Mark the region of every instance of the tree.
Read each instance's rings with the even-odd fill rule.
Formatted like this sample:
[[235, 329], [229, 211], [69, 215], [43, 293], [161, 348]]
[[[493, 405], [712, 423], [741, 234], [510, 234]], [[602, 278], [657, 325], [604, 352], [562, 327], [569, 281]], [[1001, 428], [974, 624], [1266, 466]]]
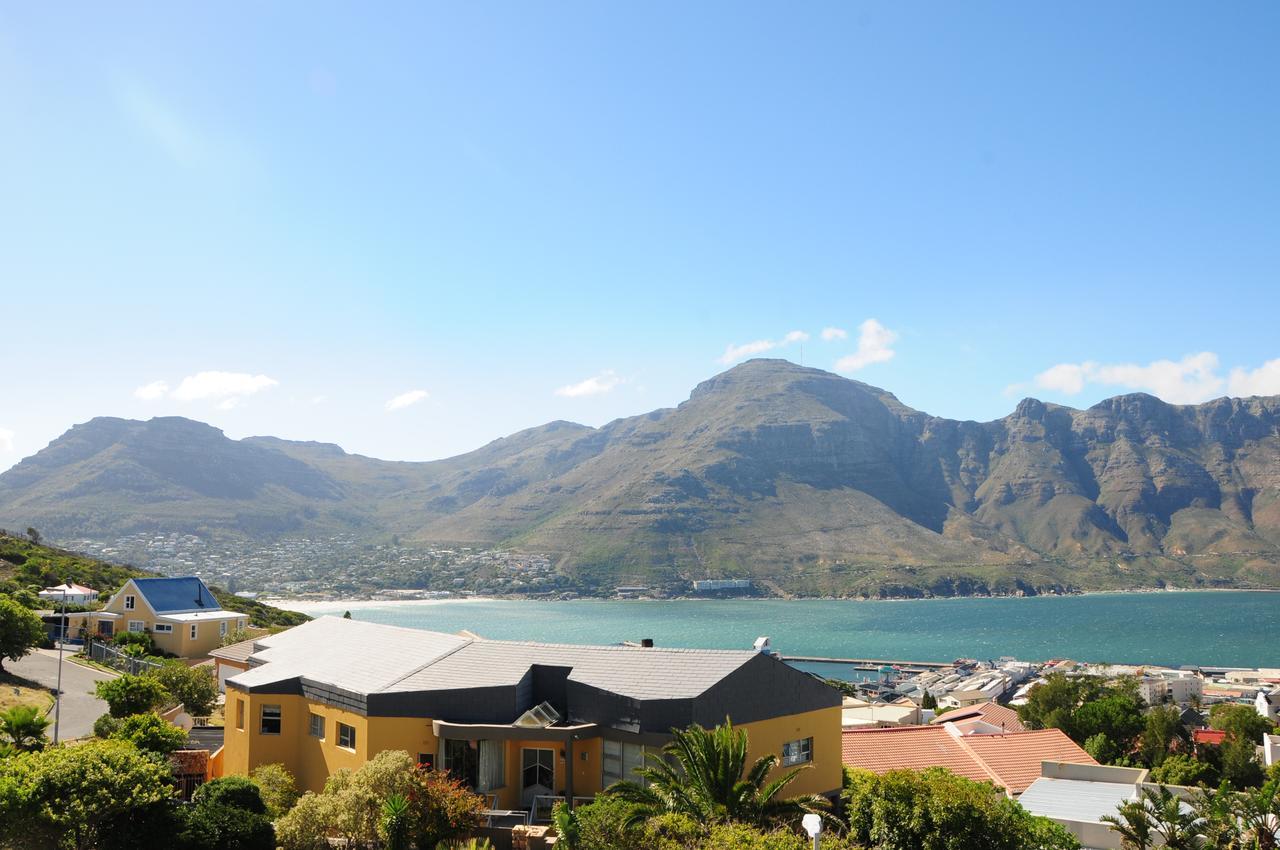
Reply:
[[45, 731], [51, 722], [34, 706], [14, 706], [0, 713], [0, 741], [8, 742], [17, 751], [33, 751], [43, 749], [47, 742]]
[[938, 705], [937, 698], [930, 692], [926, 691], [923, 696], [921, 702], [921, 709], [937, 709]]
[[1139, 801], [1130, 801], [1119, 805], [1115, 815], [1108, 814], [1101, 817], [1101, 821], [1109, 825], [1111, 829], [1119, 835], [1123, 850], [1148, 850], [1154, 845], [1155, 837], [1150, 813], [1144, 803]]
[[111, 715], [118, 718], [150, 712], [163, 705], [169, 698], [168, 692], [158, 680], [151, 676], [123, 675], [114, 679], [98, 682], [95, 687], [96, 695], [108, 702]]
[[32, 527], [28, 527], [26, 530], [26, 536], [31, 543], [38, 546], [42, 539], [40, 534], [36, 528]]
[[419, 769], [415, 773], [415, 784], [408, 797], [414, 808], [415, 835], [417, 847], [434, 847], [441, 843], [461, 838], [480, 826], [483, 821], [481, 813], [486, 807], [485, 800], [442, 771]]
[[971, 847], [992, 850], [1074, 850], [1080, 845], [1062, 826], [1033, 815], [1003, 795], [991, 784], [971, 781], [938, 767], [923, 771], [895, 770], [879, 775], [863, 770], [847, 770], [843, 795], [850, 824], [849, 837], [853, 843], [882, 850], [966, 850]]
[[1150, 781], [1162, 784], [1185, 786], [1210, 785], [1216, 783], [1217, 771], [1213, 765], [1182, 753], [1175, 753], [1167, 757], [1151, 771]]
[[1191, 807], [1185, 805], [1181, 798], [1171, 792], [1168, 786], [1161, 785], [1154, 788], [1146, 787], [1142, 789], [1139, 802], [1148, 810], [1153, 831], [1159, 836], [1163, 845], [1170, 850], [1199, 850], [1205, 826]]
[[103, 833], [114, 828], [127, 829], [125, 822], [144, 815], [154, 807], [166, 805], [174, 793], [169, 766], [156, 757], [144, 754], [122, 741], [93, 741], [74, 747], [53, 747], [0, 761], [0, 831], [12, 841], [34, 843], [38, 846], [65, 846], [78, 850], [96, 848]]
[[267, 808], [255, 783], [243, 777], [227, 777], [212, 780], [198, 788], [192, 797], [192, 805], [186, 813], [187, 823], [182, 842], [187, 850], [272, 850], [275, 846], [275, 832], [266, 814]]
[[5, 660], [17, 661], [47, 638], [44, 623], [26, 607], [8, 595], [0, 594], [0, 671], [3, 671], [3, 664]]
[[343, 615], [342, 615], [344, 619], [348, 619], [348, 620], [352, 619], [352, 616], [350, 610], [346, 610]]
[[172, 725], [153, 713], [131, 715], [121, 719], [117, 727], [108, 735], [112, 739], [125, 741], [143, 751], [165, 756], [174, 751], [183, 748], [187, 742], [187, 733], [182, 729]]
[[1139, 743], [1140, 755], [1145, 764], [1154, 768], [1160, 766], [1169, 755], [1175, 743], [1188, 743], [1190, 738], [1181, 720], [1180, 712], [1174, 706], [1161, 706], [1149, 710], [1144, 716], [1144, 726]]
[[298, 792], [294, 776], [280, 763], [262, 764], [251, 771], [250, 777], [259, 788], [263, 800], [267, 807], [267, 813], [274, 820], [278, 820], [291, 810], [298, 800]]
[[1264, 776], [1262, 767], [1257, 760], [1256, 749], [1264, 734], [1274, 731], [1274, 723], [1256, 712], [1251, 705], [1220, 703], [1211, 708], [1209, 722], [1212, 727], [1226, 732], [1225, 740], [1219, 749], [1221, 777], [1237, 789], [1256, 787], [1262, 783]]
[[180, 661], [173, 661], [147, 674], [160, 683], [168, 693], [172, 700], [182, 704], [187, 713], [194, 716], [208, 716], [216, 705], [218, 694], [217, 681], [210, 668], [203, 666], [191, 667]]
[[1276, 727], [1275, 722], [1258, 714], [1252, 705], [1220, 703], [1213, 706], [1210, 711], [1209, 724], [1212, 728], [1227, 732], [1229, 737], [1235, 737], [1247, 739], [1256, 746], [1261, 742], [1263, 735], [1274, 732]]
[[1140, 702], [1136, 697], [1120, 692], [1111, 692], [1097, 699], [1086, 701], [1077, 708], [1071, 719], [1072, 730], [1067, 733], [1077, 740], [1088, 740], [1099, 733], [1105, 735], [1112, 745], [1112, 754], [1105, 763], [1112, 763], [1117, 759], [1128, 754], [1132, 749], [1137, 738], [1144, 731], [1145, 721]]
[[682, 730], [673, 730], [673, 739], [662, 748], [665, 758], [646, 752], [648, 764], [636, 770], [643, 782], [621, 781], [605, 790], [633, 804], [633, 817], [637, 820], [668, 812], [682, 813], [702, 822], [740, 822], [763, 826], [795, 823], [806, 813], [827, 813], [828, 805], [824, 799], [815, 795], [785, 798], [781, 794], [804, 768], [796, 768], [770, 781], [768, 776], [778, 764], [778, 756], [772, 752], [747, 765], [748, 737], [744, 729], [735, 729], [727, 718], [724, 724], [708, 730], [697, 724]]

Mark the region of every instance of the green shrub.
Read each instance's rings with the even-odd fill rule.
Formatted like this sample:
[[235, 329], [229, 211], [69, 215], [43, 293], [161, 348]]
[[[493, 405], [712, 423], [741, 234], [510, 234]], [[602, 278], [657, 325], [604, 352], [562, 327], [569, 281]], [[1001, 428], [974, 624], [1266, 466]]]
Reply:
[[276, 843], [275, 830], [265, 814], [230, 805], [213, 803], [206, 800], [186, 808], [185, 824], [178, 846], [184, 850], [274, 850]]
[[106, 739], [111, 738], [113, 734], [119, 727], [122, 719], [112, 716], [109, 712], [98, 717], [93, 726], [94, 734], [97, 738]]
[[251, 772], [250, 777], [259, 788], [263, 802], [266, 804], [268, 816], [275, 820], [281, 818], [294, 807], [299, 797], [294, 776], [280, 763], [271, 763], [258, 766]]
[[97, 696], [108, 702], [112, 716], [120, 718], [152, 711], [163, 705], [169, 698], [169, 694], [160, 682], [150, 676], [123, 675], [114, 679], [98, 682], [95, 688]]
[[192, 797], [192, 803], [198, 805], [203, 804], [228, 806], [259, 814], [266, 814], [267, 808], [262, 798], [259, 787], [252, 780], [239, 776], [230, 776], [212, 780], [197, 788]]
[[181, 703], [187, 713], [193, 716], [208, 716], [216, 705], [218, 694], [217, 682], [211, 668], [204, 666], [189, 666], [180, 661], [172, 661], [155, 670], [146, 673], [162, 685], [175, 703]]
[[165, 755], [184, 747], [187, 741], [187, 733], [182, 729], [172, 725], [153, 713], [134, 715], [121, 719], [109, 736], [113, 739], [127, 741], [142, 751]]

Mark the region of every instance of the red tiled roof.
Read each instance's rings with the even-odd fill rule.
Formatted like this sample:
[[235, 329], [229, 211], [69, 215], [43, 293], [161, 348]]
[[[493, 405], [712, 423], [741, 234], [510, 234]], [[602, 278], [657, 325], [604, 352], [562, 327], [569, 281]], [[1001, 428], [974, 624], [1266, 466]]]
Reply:
[[1057, 729], [1029, 731], [998, 735], [957, 736], [946, 725], [860, 729], [844, 729], [842, 740], [843, 761], [847, 765], [882, 773], [896, 769], [922, 770], [931, 767], [942, 767], [972, 780], [989, 781], [1015, 795], [1019, 794], [1041, 775], [1041, 761], [1056, 761], [1083, 764], [1097, 764], [1087, 753]]
[[1042, 775], [1042, 761], [1064, 762], [1078, 764], [1097, 764], [1093, 758], [1058, 728], [1001, 735], [975, 735], [964, 738], [963, 743], [970, 747], [981, 761], [1002, 780], [1000, 784], [1013, 794], [1020, 794]]
[[1021, 722], [1015, 710], [990, 701], [979, 704], [946, 712], [934, 718], [930, 723], [939, 724], [946, 722], [958, 722], [968, 719], [980, 719], [995, 726], [1004, 728], [1005, 732], [1021, 732], [1027, 730]]
[[1227, 734], [1225, 731], [1206, 728], [1193, 729], [1193, 739], [1194, 743], [1219, 745], [1224, 742]]

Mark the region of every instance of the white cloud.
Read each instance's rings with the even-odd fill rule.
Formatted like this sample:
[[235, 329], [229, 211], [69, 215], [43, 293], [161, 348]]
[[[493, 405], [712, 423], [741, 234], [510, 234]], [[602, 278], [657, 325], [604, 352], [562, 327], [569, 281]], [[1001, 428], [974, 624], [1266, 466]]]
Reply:
[[821, 332], [821, 338], [825, 341], [845, 340], [849, 334], [845, 329], [834, 327], [826, 327]]
[[398, 395], [386, 402], [385, 407], [386, 411], [392, 412], [406, 408], [419, 403], [423, 401], [429, 397], [428, 391], [416, 389]]
[[[1037, 387], [1069, 395], [1077, 394], [1090, 384], [1148, 392], [1170, 403], [1179, 404], [1197, 403], [1218, 396], [1226, 383], [1218, 373], [1219, 357], [1211, 352], [1199, 352], [1175, 361], [1164, 359], [1145, 364], [1101, 364], [1091, 361], [1058, 364], [1038, 374], [1033, 381]], [[1232, 371], [1232, 389], [1267, 385], [1271, 362], [1249, 374], [1240, 368]], [[1280, 361], [1273, 361], [1275, 376], [1280, 381]]]
[[718, 362], [725, 364], [731, 364], [743, 359], [775, 349], [798, 343], [802, 343], [810, 339], [810, 334], [801, 330], [793, 330], [784, 335], [780, 340], [762, 339], [739, 345], [731, 344], [727, 346], [724, 353], [718, 358]]
[[1231, 370], [1228, 383], [1230, 395], [1244, 397], [1259, 395], [1280, 395], [1280, 357], [1266, 362], [1259, 368], [1249, 371], [1237, 366]]
[[586, 397], [604, 394], [609, 392], [624, 381], [611, 370], [607, 370], [597, 375], [574, 384], [563, 386], [555, 390], [554, 395], [571, 398]]
[[857, 352], [837, 360], [835, 369], [844, 372], [855, 371], [875, 363], [885, 362], [895, 357], [895, 352], [891, 347], [898, 338], [897, 333], [885, 327], [875, 319], [868, 319], [859, 325], [859, 335]]
[[16, 435], [13, 430], [5, 428], [0, 428], [0, 453], [11, 453], [14, 449], [14, 440]]
[[164, 397], [168, 393], [169, 385], [164, 380], [157, 380], [145, 385], [137, 387], [133, 394], [135, 398], [148, 401], [157, 400]]
[[265, 375], [251, 375], [247, 373], [238, 373], [218, 371], [205, 371], [184, 378], [170, 396], [178, 401], [223, 400], [234, 397], [241, 398], [277, 386], [279, 382]]
[[315, 396], [310, 399], [310, 404], [315, 405], [319, 405], [327, 402], [328, 398], [326, 395], [321, 394]]

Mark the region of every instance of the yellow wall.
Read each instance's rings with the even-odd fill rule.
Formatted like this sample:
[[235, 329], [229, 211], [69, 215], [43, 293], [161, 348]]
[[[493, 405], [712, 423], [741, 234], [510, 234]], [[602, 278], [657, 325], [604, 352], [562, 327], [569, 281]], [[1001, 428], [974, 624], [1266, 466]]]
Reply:
[[[803, 770], [786, 789], [787, 795], [814, 794], [827, 794], [841, 789], [843, 779], [841, 725], [841, 706], [836, 706], [804, 713], [784, 716], [741, 725], [748, 734], [749, 756], [750, 761], [773, 752], [781, 759], [783, 744], [802, 738], [813, 737], [813, 760], [810, 768]], [[794, 768], [778, 766], [771, 778]]]
[[[209, 652], [221, 645], [222, 637], [220, 622], [226, 622], [228, 634], [249, 625], [249, 616], [235, 612], [227, 612], [226, 620], [206, 620], [197, 624], [197, 635], [195, 639], [190, 638], [190, 623], [166, 623], [174, 628], [172, 632], [155, 632], [155, 625], [160, 621], [143, 596], [129, 583], [112, 598], [102, 610], [120, 615], [114, 622], [114, 633], [118, 634], [129, 631], [129, 620], [141, 621], [144, 628], [150, 632], [158, 649], [183, 658], [197, 658], [207, 656]], [[125, 597], [132, 594], [135, 599], [135, 609], [125, 610]], [[96, 623], [89, 631], [97, 633]]]
[[[282, 762], [296, 777], [300, 790], [320, 790], [330, 774], [342, 767], [356, 769], [383, 750], [403, 750], [416, 757], [420, 753], [435, 753], [439, 767], [439, 744], [428, 718], [366, 717], [294, 695], [247, 694], [228, 683], [223, 769], [226, 774], [246, 774], [259, 764]], [[770, 752], [781, 757], [783, 743], [800, 738], [814, 737], [813, 761], [786, 790], [791, 794], [825, 794], [840, 790], [842, 778], [841, 737], [841, 708], [836, 707], [746, 724], [751, 761]], [[530, 740], [505, 743], [505, 787], [497, 790], [499, 808], [522, 808], [521, 783], [522, 748], [541, 748], [555, 751], [555, 793], [565, 792], [567, 742]], [[597, 738], [573, 742], [574, 796], [591, 796], [602, 790], [602, 740]], [[263, 704], [282, 706], [281, 735], [259, 734], [260, 711]], [[337, 747], [337, 721], [357, 729], [355, 751]], [[326, 718], [324, 741], [309, 736], [309, 715], [313, 712]], [[245, 700], [245, 730], [236, 729], [238, 700]]]

